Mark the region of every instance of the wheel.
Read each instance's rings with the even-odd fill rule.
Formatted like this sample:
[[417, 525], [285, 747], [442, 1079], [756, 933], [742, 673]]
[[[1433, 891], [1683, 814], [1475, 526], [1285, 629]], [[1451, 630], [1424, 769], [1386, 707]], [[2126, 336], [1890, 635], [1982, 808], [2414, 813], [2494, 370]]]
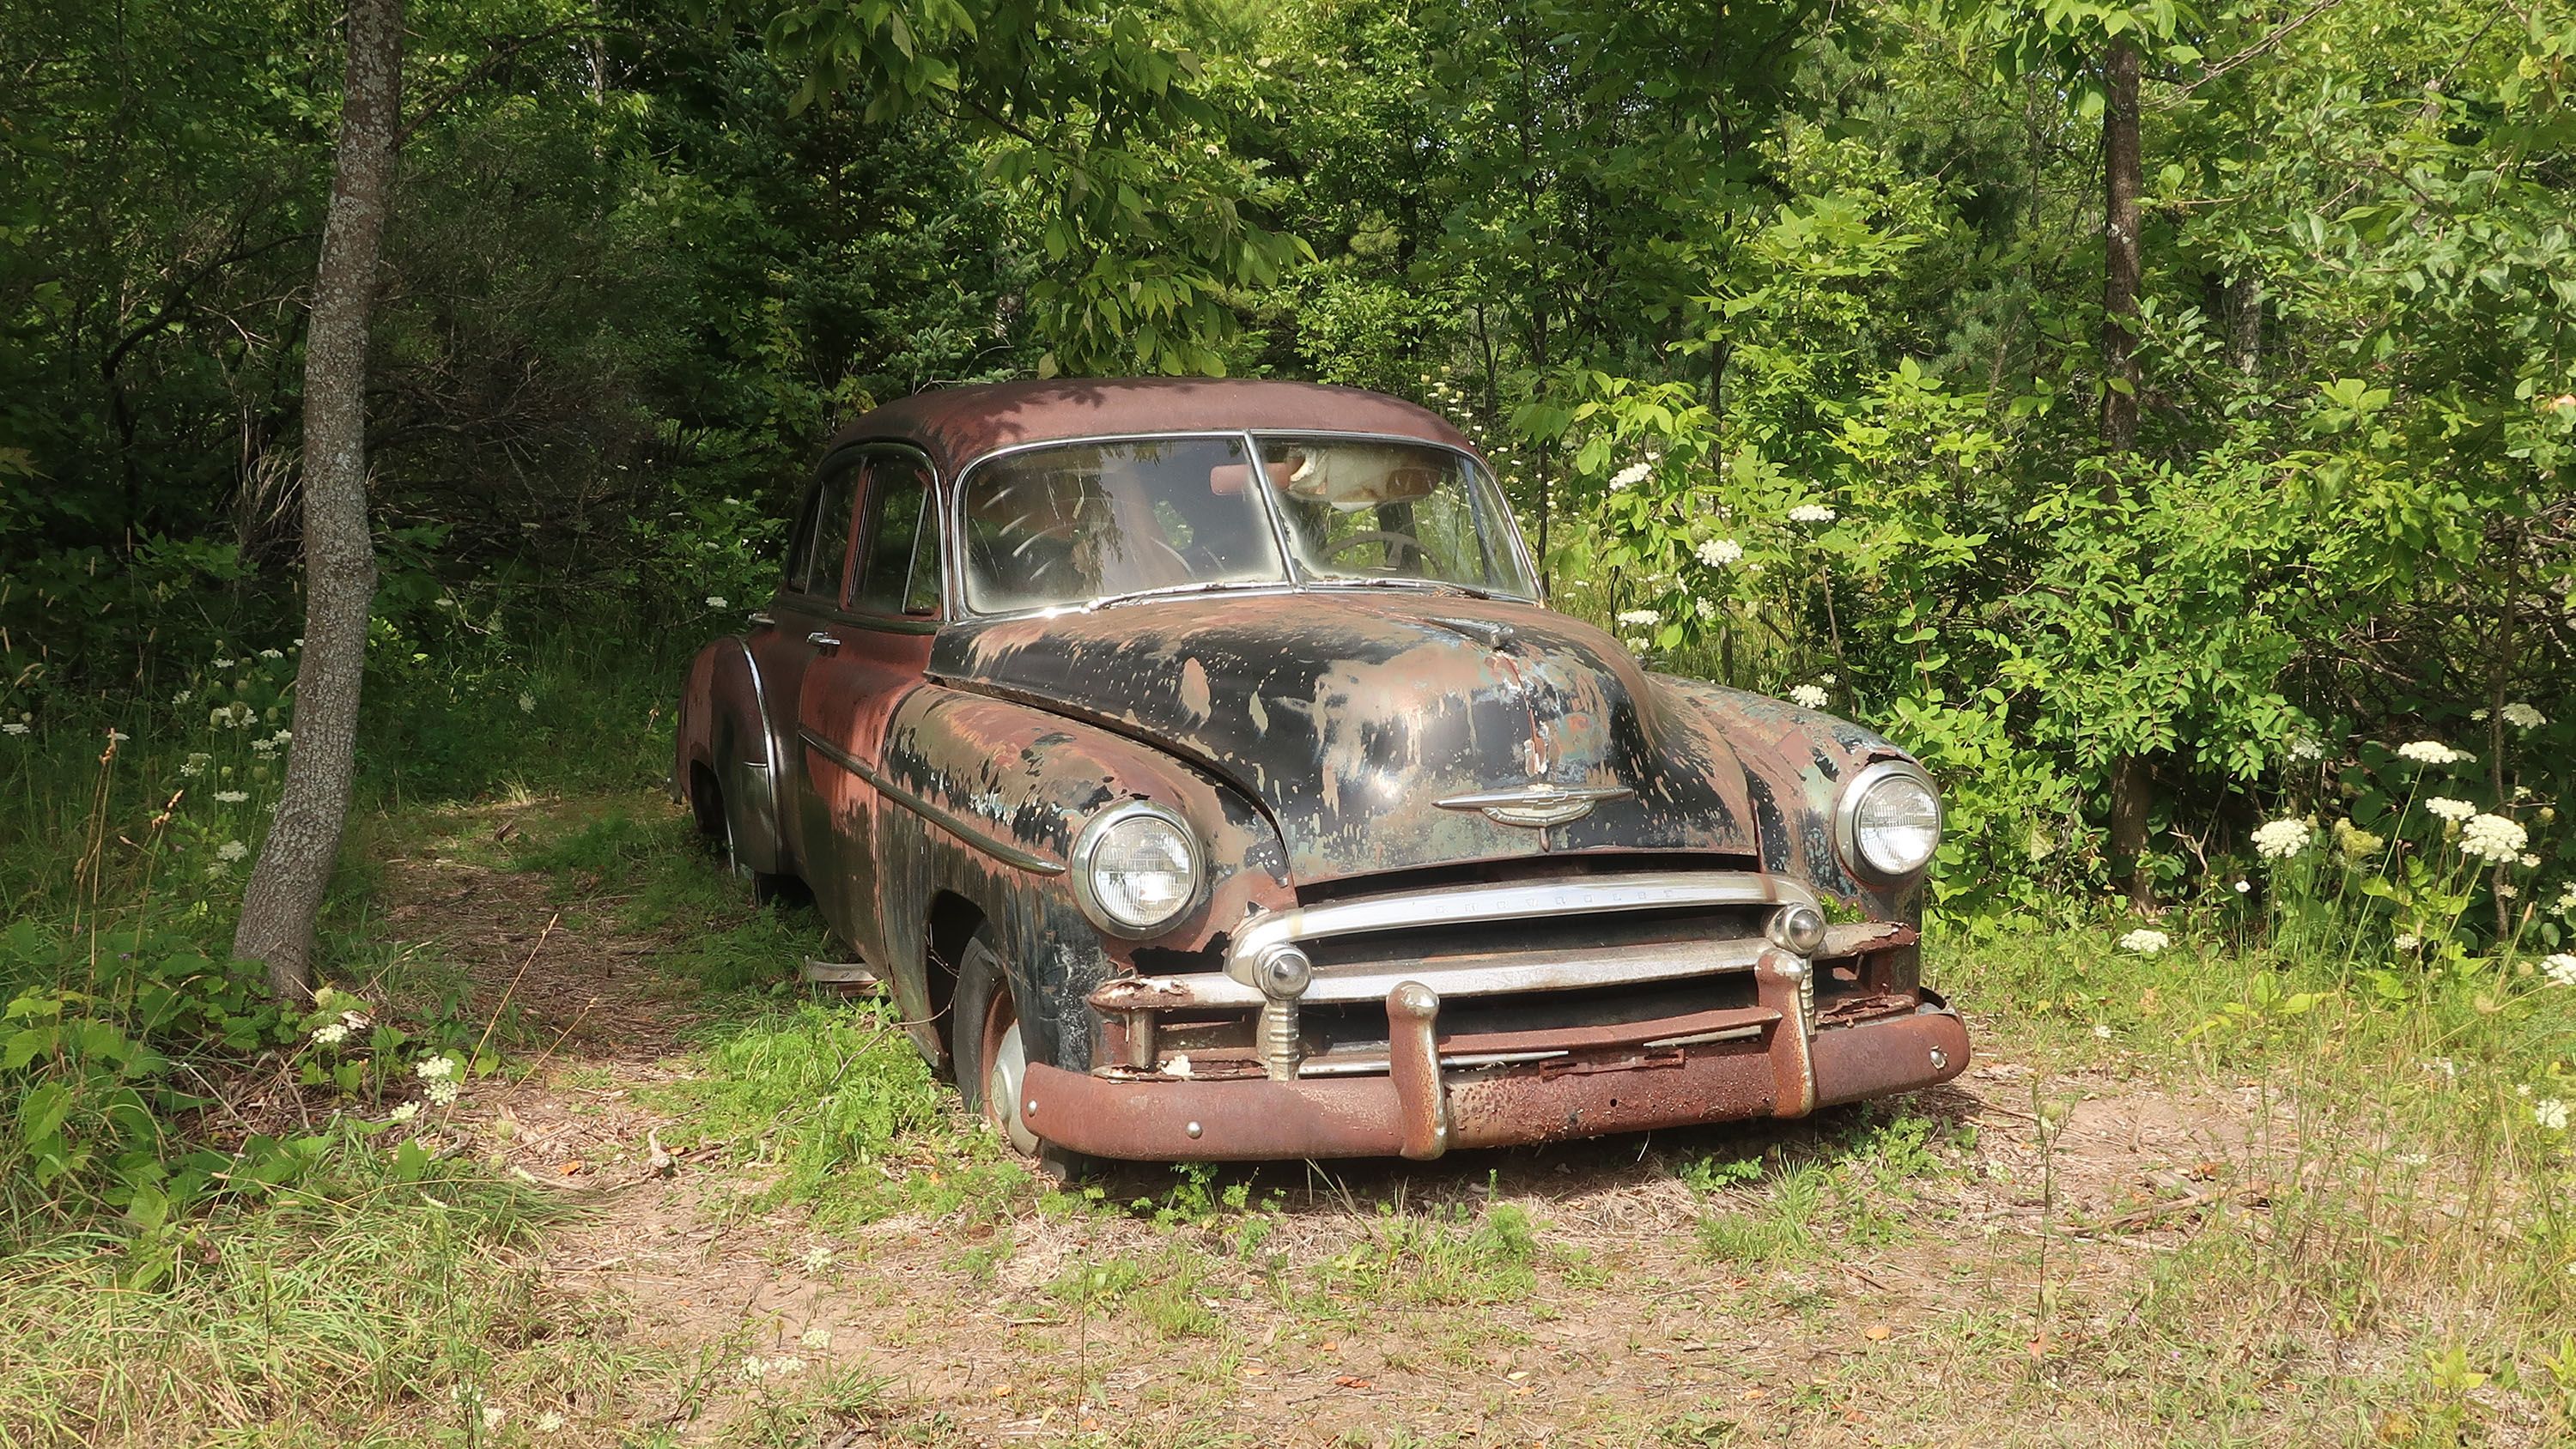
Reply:
[[1029, 1049], [993, 927], [980, 924], [962, 954], [949, 1025], [952, 1059], [962, 1102], [1000, 1133], [1016, 1153], [1051, 1175], [1065, 1180], [1085, 1174], [1089, 1159], [1047, 1142], [1028, 1129], [1018, 1111]]

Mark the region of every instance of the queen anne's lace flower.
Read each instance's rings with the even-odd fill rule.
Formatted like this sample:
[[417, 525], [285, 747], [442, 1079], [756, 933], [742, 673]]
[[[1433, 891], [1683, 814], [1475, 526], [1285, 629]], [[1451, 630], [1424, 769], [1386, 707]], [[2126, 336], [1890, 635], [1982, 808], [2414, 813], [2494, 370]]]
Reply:
[[2267, 823], [2254, 831], [2250, 840], [2259, 856], [2272, 860], [2286, 859], [2305, 850], [2313, 838], [2313, 832], [2305, 821], [2297, 818], [2285, 818]]
[[444, 1107], [455, 1105], [460, 1095], [460, 1085], [453, 1080], [441, 1079], [429, 1083], [425, 1090], [427, 1098], [433, 1105]]
[[2481, 813], [2472, 817], [2462, 828], [2460, 846], [2464, 854], [2493, 862], [2511, 861], [2518, 857], [2528, 839], [2527, 829], [2518, 822], [2500, 815]]
[[2556, 1098], [2544, 1098], [2533, 1103], [2533, 1116], [2538, 1125], [2553, 1132], [2566, 1130], [2569, 1122], [2568, 1106], [2563, 1100]]
[[350, 1033], [348, 1026], [340, 1022], [333, 1022], [317, 1028], [312, 1035], [315, 1042], [322, 1045], [337, 1045], [345, 1041]]
[[2391, 944], [2393, 949], [2400, 952], [2414, 951], [2421, 943], [2420, 937], [2415, 932], [2401, 932], [2394, 937]]
[[442, 1055], [425, 1058], [415, 1064], [415, 1074], [423, 1080], [434, 1082], [449, 1079], [455, 1075], [458, 1064], [454, 1056]]
[[1833, 522], [1838, 517], [1836, 510], [1829, 506], [1818, 504], [1804, 504], [1790, 509], [1787, 516], [1791, 522], [1820, 524]]
[[2425, 811], [2444, 820], [2456, 823], [2466, 821], [2478, 813], [2474, 805], [2468, 802], [2445, 797], [2431, 797], [2424, 802]]
[[2130, 931], [2120, 937], [2117, 944], [2121, 950], [2152, 957], [2171, 945], [2169, 934], [2157, 929], [2142, 927]]
[[2441, 765], [2471, 761], [2475, 757], [2468, 752], [2457, 750], [2441, 742], [2432, 740], [2419, 740], [2400, 746], [2397, 752], [2402, 757], [2424, 764]]
[[1702, 541], [1694, 551], [1702, 564], [1712, 568], [1724, 567], [1740, 561], [1743, 555], [1742, 545], [1731, 539], [1712, 539]]
[[828, 1330], [817, 1327], [805, 1330], [799, 1337], [799, 1347], [815, 1351], [827, 1350], [832, 1344], [832, 1335]]
[[395, 1124], [409, 1122], [419, 1114], [421, 1104], [416, 1101], [406, 1101], [393, 1108], [388, 1115], [388, 1122]]
[[2543, 973], [2550, 984], [2560, 986], [2576, 986], [2576, 953], [2560, 952], [2547, 957], [2541, 962]]
[[729, 607], [729, 602], [724, 596], [716, 595], [706, 597], [706, 607], [720, 610]]
[[1789, 689], [1787, 698], [1804, 708], [1815, 710], [1824, 708], [1828, 701], [1828, 695], [1824, 689], [1814, 684], [1801, 684]]
[[2501, 715], [2504, 722], [2519, 729], [2533, 729], [2547, 722], [2545, 716], [2528, 702], [2511, 702], [2502, 707]]
[[213, 797], [218, 803], [231, 804], [245, 803], [249, 798], [248, 793], [241, 791], [217, 791]]
[[229, 840], [217, 848], [216, 854], [224, 862], [237, 862], [247, 857], [249, 849], [244, 842], [237, 840]]
[[0, 734], [4, 734], [14, 737], [22, 737], [31, 733], [31, 727], [23, 722], [11, 721], [0, 725]]

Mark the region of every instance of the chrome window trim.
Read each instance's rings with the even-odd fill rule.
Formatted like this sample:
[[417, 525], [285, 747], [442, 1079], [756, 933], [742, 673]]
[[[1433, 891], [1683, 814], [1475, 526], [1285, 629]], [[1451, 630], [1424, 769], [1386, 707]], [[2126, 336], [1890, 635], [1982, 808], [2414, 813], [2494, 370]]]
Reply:
[[1920, 877], [1931, 863], [1910, 872], [1890, 876], [1876, 869], [1859, 850], [1857, 836], [1857, 811], [1868, 790], [1886, 778], [1911, 777], [1923, 783], [1934, 803], [1936, 815], [1935, 853], [1946, 830], [1946, 804], [1938, 785], [1926, 771], [1910, 760], [1888, 759], [1872, 763], [1850, 777], [1834, 807], [1834, 841], [1845, 868], [1861, 880], [1880, 885], [1897, 885]]
[[[1526, 576], [1535, 582], [1540, 574], [1499, 479], [1472, 449], [1411, 435], [1330, 429], [1215, 429], [1085, 435], [1009, 444], [980, 453], [962, 467], [946, 490], [943, 549], [950, 552], [954, 619], [961, 621], [1019, 620], [1085, 612], [1120, 602], [1191, 593], [1266, 590], [1372, 589], [1390, 586], [1386, 582], [1313, 576], [1299, 565], [1283, 520], [1268, 496], [1268, 477], [1259, 455], [1259, 437], [1336, 438], [1427, 447], [1454, 453], [1491, 483], [1502, 500], [1513, 548]], [[1281, 566], [1281, 577], [1131, 591], [1028, 609], [987, 612], [976, 610], [966, 596], [963, 494], [975, 473], [989, 462], [1040, 449], [1173, 439], [1227, 439], [1239, 439], [1264, 488], [1259, 507], [1268, 523]], [[1544, 607], [1542, 597], [1421, 579], [1421, 587]]]
[[[1086, 918], [1099, 930], [1125, 940], [1145, 940], [1165, 933], [1196, 910], [1207, 879], [1206, 860], [1196, 831], [1180, 813], [1153, 801], [1132, 798], [1101, 810], [1084, 825], [1071, 851], [1071, 875], [1076, 900]], [[1190, 888], [1182, 903], [1162, 920], [1134, 927], [1119, 920], [1100, 903], [1092, 877], [1101, 838], [1115, 824], [1141, 815], [1155, 817], [1174, 829], [1184, 844], [1190, 867]]]
[[[1227, 976], [1248, 987], [1258, 987], [1254, 969], [1264, 953], [1274, 946], [1335, 936], [1553, 916], [1735, 905], [1819, 904], [1808, 889], [1777, 875], [1749, 872], [1660, 872], [1539, 882], [1484, 883], [1302, 906], [1250, 917], [1236, 930], [1225, 966]], [[1769, 945], [1758, 935], [1747, 939], [1757, 951]]]

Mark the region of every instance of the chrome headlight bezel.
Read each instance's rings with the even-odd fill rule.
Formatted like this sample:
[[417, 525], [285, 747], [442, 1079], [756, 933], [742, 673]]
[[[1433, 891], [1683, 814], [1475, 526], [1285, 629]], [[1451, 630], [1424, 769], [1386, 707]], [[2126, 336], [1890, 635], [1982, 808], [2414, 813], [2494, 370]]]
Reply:
[[[1849, 779], [1835, 807], [1835, 836], [1837, 848], [1846, 868], [1862, 880], [1883, 885], [1901, 884], [1917, 878], [1927, 870], [1938, 848], [1946, 826], [1946, 808], [1937, 785], [1920, 766], [1904, 760], [1882, 760], [1868, 766]], [[1933, 839], [1922, 860], [1908, 868], [1892, 870], [1870, 858], [1861, 843], [1862, 810], [1871, 792], [1896, 779], [1917, 783], [1930, 798], [1933, 808]]]
[[[1123, 939], [1143, 939], [1162, 933], [1186, 917], [1198, 903], [1206, 875], [1204, 854], [1195, 831], [1180, 814], [1151, 801], [1132, 799], [1099, 812], [1085, 825], [1073, 848], [1070, 875], [1077, 902], [1086, 918], [1102, 931]], [[1188, 868], [1188, 882], [1178, 902], [1168, 914], [1148, 922], [1130, 921], [1111, 909], [1100, 893], [1096, 877], [1101, 849], [1110, 832], [1124, 823], [1142, 818], [1150, 819], [1166, 827], [1179, 842]]]

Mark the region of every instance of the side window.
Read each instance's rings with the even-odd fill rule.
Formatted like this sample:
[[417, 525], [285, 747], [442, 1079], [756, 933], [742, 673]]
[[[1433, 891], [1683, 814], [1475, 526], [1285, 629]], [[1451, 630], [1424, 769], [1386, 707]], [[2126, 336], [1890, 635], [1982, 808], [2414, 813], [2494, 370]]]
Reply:
[[855, 458], [836, 464], [809, 495], [808, 513], [799, 520], [784, 580], [789, 589], [818, 595], [827, 601], [838, 601], [842, 579], [842, 570], [861, 473], [860, 462]]
[[918, 460], [897, 453], [874, 458], [867, 519], [852, 609], [867, 613], [936, 618], [941, 600], [938, 518], [932, 505], [928, 474]]

